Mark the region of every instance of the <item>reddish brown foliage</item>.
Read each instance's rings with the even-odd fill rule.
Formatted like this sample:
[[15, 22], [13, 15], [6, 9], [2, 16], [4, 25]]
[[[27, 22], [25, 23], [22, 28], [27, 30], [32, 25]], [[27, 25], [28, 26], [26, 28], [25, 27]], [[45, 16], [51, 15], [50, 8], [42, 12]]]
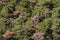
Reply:
[[13, 11], [13, 17], [15, 18], [21, 13], [19, 11]]
[[31, 19], [34, 25], [36, 25], [39, 21], [39, 15], [38, 14], [36, 15]]
[[45, 33], [39, 32], [37, 33], [35, 33], [32, 37], [32, 39], [37, 40], [42, 40], [44, 38], [43, 35]]
[[5, 5], [6, 3], [4, 1], [0, 0], [0, 4]]
[[3, 38], [8, 38], [13, 34], [15, 34], [9, 30], [8, 29], [5, 33], [4, 35], [3, 33]]
[[4, 2], [0, 1], [0, 5], [1, 4]]

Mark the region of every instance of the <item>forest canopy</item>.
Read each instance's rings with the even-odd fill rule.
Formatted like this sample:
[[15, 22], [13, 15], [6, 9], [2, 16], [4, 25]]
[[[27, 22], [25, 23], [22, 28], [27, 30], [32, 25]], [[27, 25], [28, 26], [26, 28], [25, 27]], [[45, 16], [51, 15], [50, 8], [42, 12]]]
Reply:
[[0, 0], [0, 40], [60, 40], [60, 0]]

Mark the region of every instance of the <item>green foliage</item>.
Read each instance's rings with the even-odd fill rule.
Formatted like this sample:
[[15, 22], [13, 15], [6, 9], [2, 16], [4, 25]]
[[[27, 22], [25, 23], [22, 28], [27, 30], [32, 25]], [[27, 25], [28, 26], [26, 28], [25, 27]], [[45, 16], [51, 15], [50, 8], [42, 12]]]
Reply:
[[[43, 36], [43, 40], [60, 40], [60, 0], [4, 0], [6, 1], [2, 0], [3, 2], [0, 6], [0, 40], [9, 40], [9, 39], [12, 40], [31, 40], [35, 39], [31, 37], [36, 33], [41, 32], [42, 32], [45, 34], [41, 36]], [[7, 39], [3, 38], [2, 37], [8, 29], [12, 31], [13, 33], [14, 31], [14, 35], [11, 36], [13, 37], [7, 38]], [[13, 13], [14, 15], [14, 11], [18, 11], [21, 13], [17, 14], [17, 12], [15, 16], [17, 17], [15, 19]], [[37, 18], [36, 19], [38, 18], [38, 20], [39, 20], [37, 24], [35, 25], [33, 24], [37, 22], [37, 20], [35, 20], [35, 18], [33, 17], [37, 17]], [[6, 3], [7, 4], [3, 5], [4, 1]], [[38, 38], [39, 40], [38, 36], [37, 36], [36, 40]], [[39, 17], [36, 16], [38, 16], [37, 14], [39, 14], [39, 16]], [[10, 17], [10, 21], [9, 19]], [[40, 34], [36, 34], [38, 35]], [[7, 24], [9, 25], [6, 25]]]

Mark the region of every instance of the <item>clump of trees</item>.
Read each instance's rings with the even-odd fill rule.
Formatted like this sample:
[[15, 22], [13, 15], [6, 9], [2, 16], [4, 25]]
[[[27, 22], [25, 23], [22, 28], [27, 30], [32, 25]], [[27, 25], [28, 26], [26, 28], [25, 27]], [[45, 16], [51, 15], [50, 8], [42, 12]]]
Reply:
[[0, 0], [0, 40], [60, 40], [60, 0]]

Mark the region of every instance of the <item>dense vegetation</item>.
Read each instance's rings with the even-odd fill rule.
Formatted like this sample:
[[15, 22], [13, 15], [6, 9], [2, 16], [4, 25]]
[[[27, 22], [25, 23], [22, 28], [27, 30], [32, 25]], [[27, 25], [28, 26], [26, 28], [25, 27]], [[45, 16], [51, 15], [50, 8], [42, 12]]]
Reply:
[[60, 40], [60, 0], [0, 0], [0, 40]]

